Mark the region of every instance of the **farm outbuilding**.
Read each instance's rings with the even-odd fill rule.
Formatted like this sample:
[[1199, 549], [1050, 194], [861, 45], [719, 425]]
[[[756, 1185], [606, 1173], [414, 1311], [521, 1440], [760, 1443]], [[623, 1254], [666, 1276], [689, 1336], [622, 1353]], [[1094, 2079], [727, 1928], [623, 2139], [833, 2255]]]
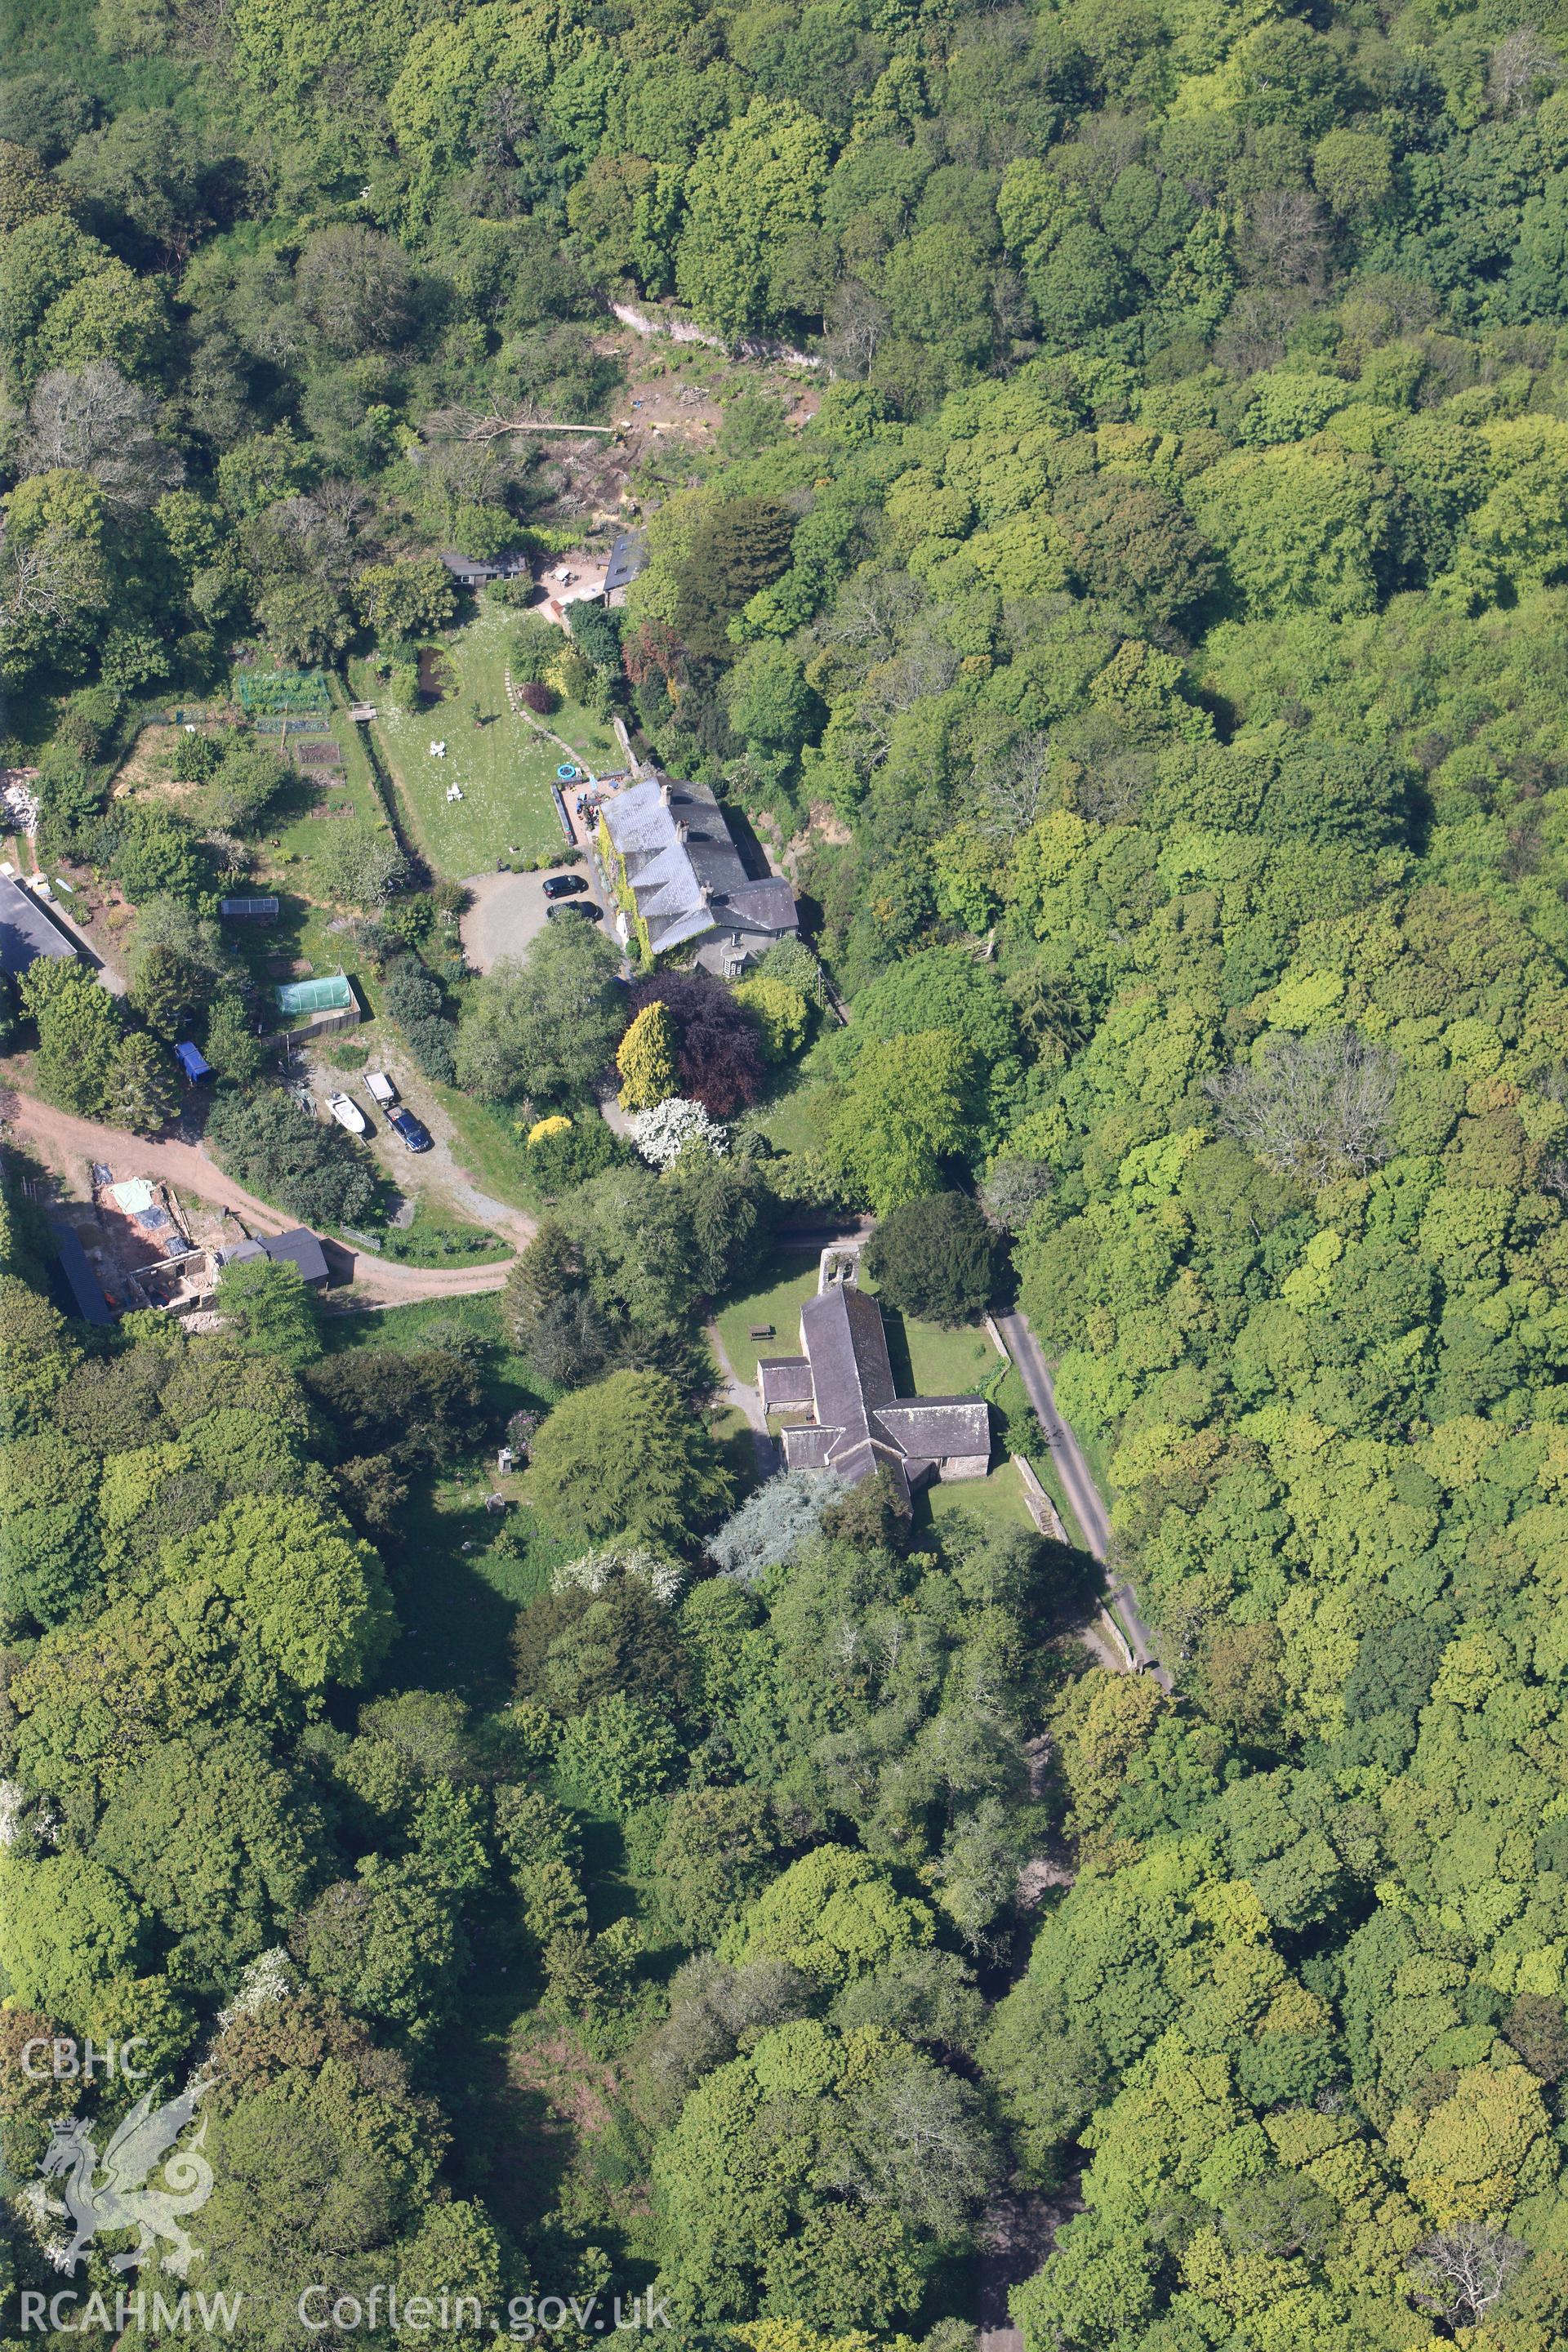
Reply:
[[113, 1318], [102, 1288], [79, 1236], [69, 1224], [60, 1223], [50, 1225], [60, 1272], [70, 1295], [77, 1317], [97, 1328], [111, 1326]]
[[40, 958], [62, 958], [75, 956], [79, 951], [28, 890], [8, 877], [0, 877], [0, 971], [18, 977]]
[[275, 1236], [260, 1236], [260, 1246], [269, 1260], [294, 1264], [307, 1286], [324, 1287], [331, 1279], [330, 1270], [320, 1238], [308, 1229], [300, 1226]]

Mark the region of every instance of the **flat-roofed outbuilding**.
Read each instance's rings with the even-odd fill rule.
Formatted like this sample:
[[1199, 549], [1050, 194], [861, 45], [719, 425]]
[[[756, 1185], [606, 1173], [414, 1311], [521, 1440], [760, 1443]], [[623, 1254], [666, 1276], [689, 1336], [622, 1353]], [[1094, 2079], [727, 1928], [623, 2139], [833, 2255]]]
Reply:
[[40, 958], [57, 959], [78, 956], [79, 949], [49, 916], [41, 903], [25, 887], [8, 877], [0, 877], [0, 971], [14, 978], [25, 972]]

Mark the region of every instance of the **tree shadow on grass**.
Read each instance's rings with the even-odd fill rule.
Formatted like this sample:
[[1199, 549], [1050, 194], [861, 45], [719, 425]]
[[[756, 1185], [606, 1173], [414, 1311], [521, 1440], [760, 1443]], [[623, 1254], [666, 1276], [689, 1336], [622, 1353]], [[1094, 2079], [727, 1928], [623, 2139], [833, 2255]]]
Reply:
[[283, 754], [290, 761], [289, 780], [267, 803], [264, 816], [253, 830], [268, 837], [312, 814], [319, 804], [349, 789], [343, 765], [298, 763], [298, 745], [289, 744]]
[[756, 1435], [749, 1424], [731, 1431], [719, 1439], [719, 1452], [732, 1482], [736, 1507], [752, 1494], [761, 1482], [762, 1471]]
[[509, 1638], [523, 1601], [509, 1593], [495, 1572], [489, 1550], [499, 1531], [496, 1518], [482, 1508], [442, 1509], [429, 1494], [415, 1492], [407, 1505], [395, 1543], [384, 1547], [400, 1636], [381, 1678], [386, 1686], [459, 1690], [474, 1704], [489, 1707], [503, 1703], [512, 1689]]
[[460, 2029], [441, 2037], [438, 2081], [432, 2084], [454, 2126], [451, 2167], [460, 2193], [480, 2194], [513, 2233], [525, 2233], [556, 2200], [572, 2151], [571, 2140], [541, 2089], [518, 2080], [512, 2048], [521, 2003], [536, 2000], [540, 1986], [535, 1957], [510, 1889], [494, 1889], [479, 1902], [469, 1923], [470, 1966], [464, 1979]]
[[[439, 2096], [454, 2126], [453, 2168], [460, 2190], [482, 2196], [498, 2220], [516, 2238], [526, 2240], [559, 2202], [574, 2152], [573, 2124], [527, 2063], [520, 2065], [507, 2003], [470, 2000], [466, 1992], [467, 2031], [445, 2042]], [[510, 2011], [515, 2012], [517, 1994], [510, 1996]]]

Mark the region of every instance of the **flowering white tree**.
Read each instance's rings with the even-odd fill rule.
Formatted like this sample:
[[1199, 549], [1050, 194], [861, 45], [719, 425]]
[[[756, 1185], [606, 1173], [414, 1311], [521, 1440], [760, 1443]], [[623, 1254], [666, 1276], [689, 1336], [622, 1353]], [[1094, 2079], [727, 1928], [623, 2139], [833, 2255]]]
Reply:
[[729, 1129], [713, 1121], [702, 1104], [681, 1097], [673, 1097], [635, 1115], [630, 1125], [636, 1148], [647, 1162], [662, 1171], [671, 1165], [689, 1144], [698, 1144], [718, 1157], [728, 1153]]
[[684, 1569], [647, 1548], [621, 1542], [590, 1551], [573, 1561], [559, 1566], [552, 1571], [552, 1589], [557, 1593], [578, 1590], [597, 1595], [617, 1580], [645, 1584], [656, 1599], [668, 1603], [679, 1600], [686, 1580]]

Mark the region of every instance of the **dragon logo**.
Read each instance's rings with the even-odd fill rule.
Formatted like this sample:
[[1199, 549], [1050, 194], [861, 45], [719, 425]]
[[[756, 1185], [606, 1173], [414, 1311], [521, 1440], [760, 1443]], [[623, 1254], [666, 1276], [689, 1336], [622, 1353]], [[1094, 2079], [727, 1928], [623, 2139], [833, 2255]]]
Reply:
[[[133, 2228], [140, 2232], [138, 2245], [111, 2258], [114, 2269], [123, 2271], [141, 2264], [167, 2242], [161, 2268], [183, 2278], [203, 2250], [194, 2245], [182, 2226], [182, 2218], [199, 2210], [212, 2194], [213, 2172], [201, 2150], [205, 2135], [205, 2118], [184, 2148], [175, 2147], [181, 2134], [192, 2121], [205, 2084], [199, 2083], [155, 2109], [149, 2091], [116, 2127], [100, 2159], [88, 2122], [75, 2119], [54, 2125], [43, 2164], [45, 2179], [64, 2177], [64, 2204], [47, 2198], [47, 2210], [68, 2216], [76, 2229], [74, 2238], [54, 2256], [57, 2267], [74, 2271], [97, 2234]], [[161, 2184], [151, 2188], [147, 2179], [161, 2168]]]

